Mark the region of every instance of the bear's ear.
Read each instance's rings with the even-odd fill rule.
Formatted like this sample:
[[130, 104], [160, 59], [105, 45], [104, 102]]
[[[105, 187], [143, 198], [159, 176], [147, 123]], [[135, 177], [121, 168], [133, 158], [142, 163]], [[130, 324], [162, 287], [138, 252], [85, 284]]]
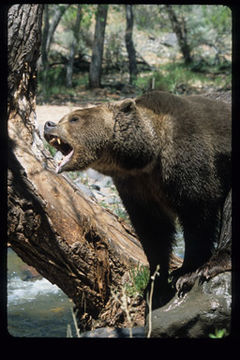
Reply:
[[134, 100], [132, 99], [128, 99], [124, 100], [121, 104], [119, 108], [119, 110], [125, 113], [129, 113], [134, 110], [136, 109], [136, 105]]

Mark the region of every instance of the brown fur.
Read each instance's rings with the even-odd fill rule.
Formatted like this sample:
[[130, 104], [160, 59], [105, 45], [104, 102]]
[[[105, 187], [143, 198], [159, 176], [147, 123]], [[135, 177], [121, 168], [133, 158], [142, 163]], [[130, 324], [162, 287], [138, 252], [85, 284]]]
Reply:
[[[74, 148], [73, 158], [59, 171], [81, 170], [91, 167], [112, 177], [133, 224], [141, 240], [150, 264], [151, 272], [160, 264], [161, 277], [158, 285], [163, 287], [167, 285], [169, 257], [174, 239], [176, 215], [184, 228], [185, 254], [183, 265], [177, 276], [195, 271], [210, 258], [214, 241], [218, 239], [219, 212], [222, 208], [226, 196], [231, 186], [231, 112], [227, 104], [196, 96], [180, 97], [163, 92], [155, 91], [137, 98], [81, 110], [74, 111], [62, 118], [58, 124], [45, 123], [45, 136], [48, 141], [50, 136], [58, 136]], [[155, 306], [160, 305], [157, 300]]]

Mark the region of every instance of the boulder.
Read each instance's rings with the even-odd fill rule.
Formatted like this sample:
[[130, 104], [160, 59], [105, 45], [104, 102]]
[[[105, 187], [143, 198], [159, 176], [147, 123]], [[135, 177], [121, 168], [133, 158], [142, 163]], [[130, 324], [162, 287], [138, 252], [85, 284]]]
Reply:
[[[87, 338], [85, 337], [96, 338], [130, 338], [130, 329], [128, 328], [113, 328], [107, 327], [105, 328], [99, 328], [95, 330], [82, 333], [81, 337]], [[145, 337], [144, 331], [144, 327], [134, 327], [136, 328], [132, 328], [132, 337], [135, 338], [141, 338]]]
[[[202, 283], [196, 282], [191, 290], [182, 297], [178, 297], [177, 294], [164, 306], [152, 311], [152, 326], [151, 337], [156, 338], [208, 338], [210, 333], [214, 334], [216, 330], [220, 330], [225, 329], [225, 335], [229, 334], [230, 330], [231, 314], [231, 303], [232, 299], [231, 292], [231, 271], [219, 274], [209, 280]], [[149, 326], [149, 314], [146, 319], [145, 333], [148, 334]]]

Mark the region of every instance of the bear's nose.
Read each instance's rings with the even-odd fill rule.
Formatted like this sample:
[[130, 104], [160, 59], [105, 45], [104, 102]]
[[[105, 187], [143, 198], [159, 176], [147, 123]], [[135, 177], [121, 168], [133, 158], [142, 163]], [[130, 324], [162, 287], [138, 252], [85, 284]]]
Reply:
[[44, 131], [49, 130], [53, 128], [57, 126], [56, 125], [55, 123], [51, 121], [47, 121], [44, 126], [44, 130], [46, 130]]

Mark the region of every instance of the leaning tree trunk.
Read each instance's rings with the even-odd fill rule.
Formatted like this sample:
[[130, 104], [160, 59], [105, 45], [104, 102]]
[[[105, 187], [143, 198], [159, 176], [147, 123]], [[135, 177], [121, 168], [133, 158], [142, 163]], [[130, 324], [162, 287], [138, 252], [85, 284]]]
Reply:
[[53, 283], [58, 285], [76, 305], [81, 330], [107, 325], [123, 327], [127, 320], [125, 314], [111, 296], [111, 290], [121, 287], [123, 274], [129, 269], [140, 263], [147, 265], [147, 261], [139, 242], [134, 233], [114, 215], [103, 209], [95, 202], [87, 198], [63, 175], [57, 175], [54, 170], [54, 165], [50, 155], [45, 149], [37, 127], [35, 110], [36, 74], [36, 63], [39, 56], [41, 21], [43, 5], [13, 5], [9, 11], [8, 39], [9, 55], [9, 72], [8, 83], [9, 87], [8, 102], [9, 119], [8, 123], [9, 139], [8, 204], [8, 241], [13, 250], [28, 264], [35, 267], [41, 274]]
[[92, 56], [91, 61], [89, 75], [89, 87], [92, 88], [99, 88], [101, 85], [101, 79], [102, 61], [104, 45], [104, 39], [105, 31], [107, 16], [108, 9], [108, 5], [100, 5], [99, 3], [96, 16], [96, 22], [94, 40], [92, 52]]
[[126, 28], [125, 39], [129, 62], [129, 76], [130, 76], [129, 80], [130, 84], [132, 84], [134, 79], [136, 79], [138, 71], [137, 72], [137, 67], [136, 54], [133, 41], [132, 39], [133, 27], [133, 23], [134, 19], [133, 14], [132, 5], [125, 5], [126, 7]]

